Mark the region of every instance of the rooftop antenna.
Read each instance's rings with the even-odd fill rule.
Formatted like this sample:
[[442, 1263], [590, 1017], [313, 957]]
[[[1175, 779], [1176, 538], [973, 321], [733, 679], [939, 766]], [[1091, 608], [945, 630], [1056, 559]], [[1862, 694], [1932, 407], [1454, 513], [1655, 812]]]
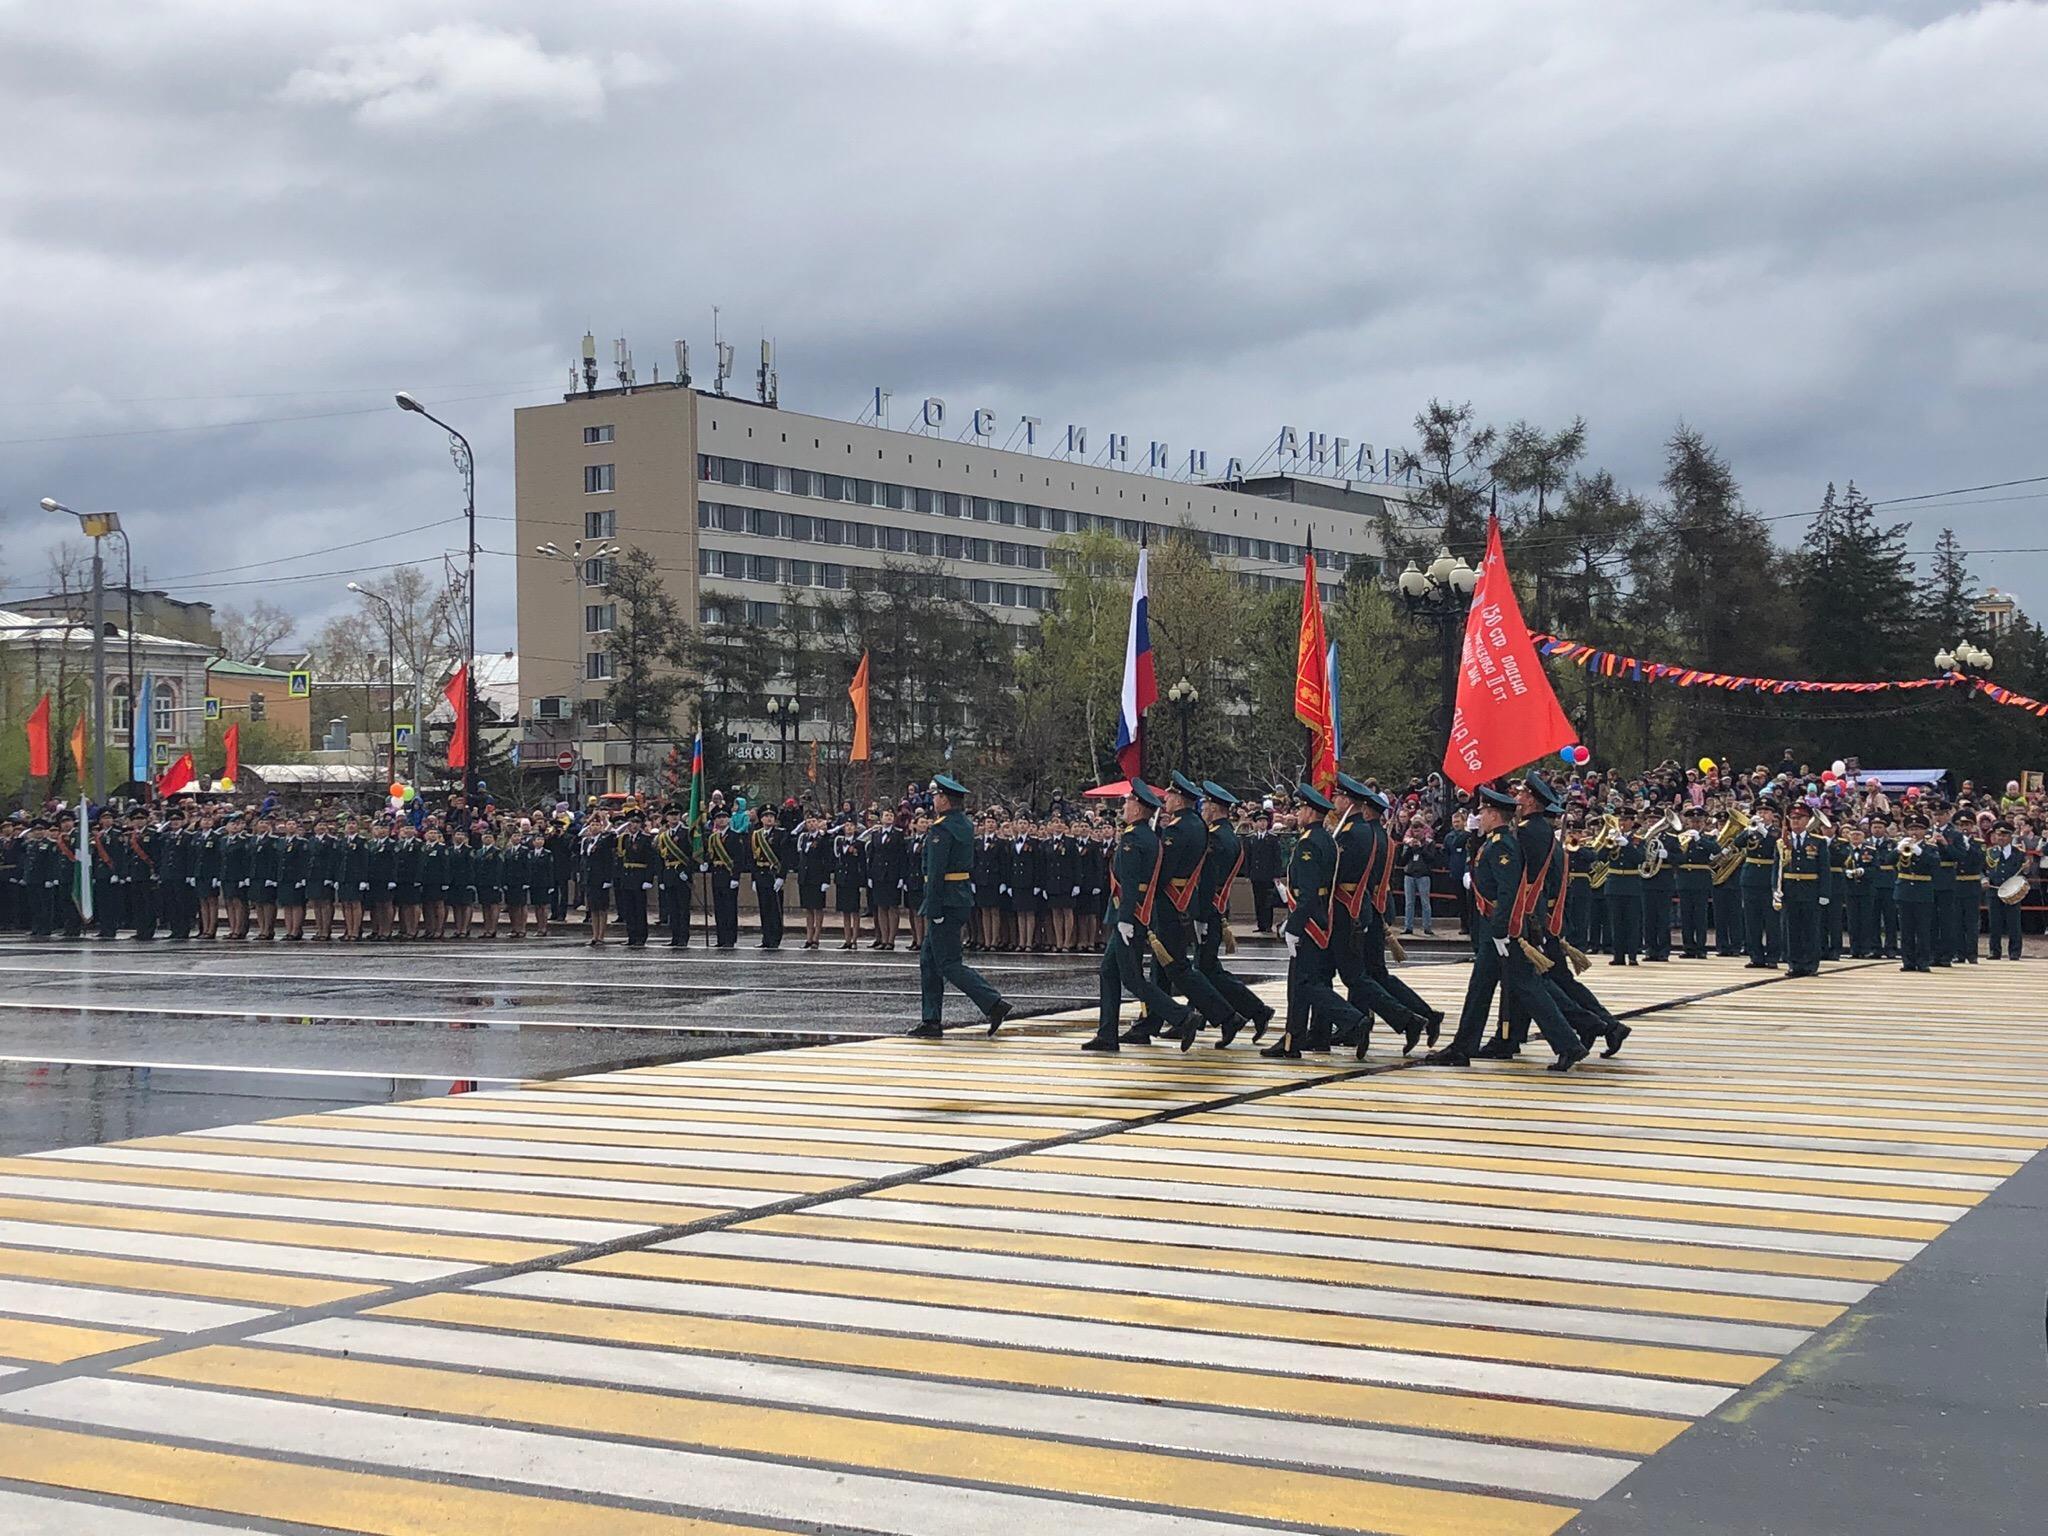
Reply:
[[[594, 334], [587, 329], [582, 338], [582, 374], [585, 393], [594, 393], [598, 375], [597, 355]], [[574, 371], [572, 367], [572, 392], [574, 387]]]
[[676, 382], [683, 387], [688, 387], [691, 382], [689, 367], [689, 351], [687, 341], [678, 338], [674, 343], [676, 370]]
[[726, 393], [726, 384], [732, 373], [733, 352], [731, 347], [723, 342], [720, 326], [720, 308], [714, 305], [714, 334], [715, 392], [721, 396]]
[[757, 394], [762, 403], [773, 408], [777, 402], [777, 377], [774, 366], [774, 355], [773, 344], [769, 339], [763, 338], [760, 345], [760, 365], [757, 375]]
[[615, 371], [619, 384], [623, 388], [631, 388], [635, 383], [632, 355], [625, 338], [621, 336], [615, 340]]

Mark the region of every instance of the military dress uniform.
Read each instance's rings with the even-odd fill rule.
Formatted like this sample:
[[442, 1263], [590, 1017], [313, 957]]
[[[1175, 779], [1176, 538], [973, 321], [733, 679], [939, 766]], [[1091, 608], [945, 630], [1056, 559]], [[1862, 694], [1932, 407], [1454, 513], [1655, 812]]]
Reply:
[[1860, 843], [1849, 840], [1836, 850], [1835, 884], [1839, 900], [1834, 904], [1842, 909], [1849, 954], [1854, 959], [1876, 958], [1879, 951], [1876, 918], [1876, 874], [1880, 860], [1880, 848], [1868, 839]]
[[731, 950], [737, 946], [741, 879], [748, 866], [745, 836], [721, 828], [716, 828], [706, 837], [703, 867], [708, 876], [713, 914], [715, 948], [722, 950]]
[[1736, 877], [1740, 884], [1748, 965], [1753, 968], [1775, 968], [1783, 953], [1779, 915], [1773, 905], [1777, 856], [1778, 834], [1770, 827], [1754, 826], [1742, 833], [1737, 841], [1744, 851], [1743, 863]]
[[788, 834], [778, 826], [764, 826], [756, 829], [749, 837], [749, 850], [761, 932], [759, 949], [778, 950], [784, 932], [784, 890], [792, 851], [788, 845]]
[[1668, 962], [1671, 952], [1672, 910], [1677, 888], [1677, 867], [1684, 854], [1677, 835], [1667, 831], [1653, 834], [1644, 844], [1646, 870], [1650, 848], [1655, 845], [1661, 858], [1655, 874], [1644, 873], [1640, 879], [1643, 909], [1643, 959], [1659, 963]]
[[[1201, 785], [1205, 801], [1223, 808], [1225, 815], [1209, 825], [1209, 846], [1196, 906], [1196, 967], [1240, 1018], [1252, 1022], [1254, 1042], [1263, 1034], [1275, 1011], [1222, 963], [1222, 943], [1230, 921], [1229, 906], [1236, 879], [1246, 860], [1243, 845], [1227, 814], [1238, 803], [1229, 790], [1209, 779]], [[1236, 1036], [1237, 1025], [1224, 1026], [1218, 1048], [1227, 1047]]]
[[1952, 824], [1933, 830], [1932, 842], [1937, 859], [1932, 882], [1933, 898], [1933, 935], [1930, 966], [1947, 969], [1952, 963], [1957, 950], [1960, 925], [1957, 895], [1957, 873], [1962, 835]]
[[626, 934], [626, 947], [636, 949], [646, 947], [649, 933], [648, 896], [655, 888], [661, 864], [654, 838], [645, 832], [638, 816], [628, 818], [625, 831], [617, 838], [617, 909]]
[[2003, 958], [2017, 960], [2021, 958], [2021, 903], [2008, 903], [1998, 898], [1995, 892], [2007, 881], [2025, 873], [2026, 853], [2018, 846], [2008, 843], [2003, 846], [1994, 845], [1986, 850], [1985, 878], [1990, 898], [1986, 904], [1989, 923], [1988, 952], [1993, 961]]
[[[1561, 807], [1561, 801], [1542, 774], [1530, 774], [1526, 787], [1542, 809], [1524, 819], [1517, 835], [1524, 854], [1524, 898], [1527, 904], [1523, 933], [1551, 962], [1550, 968], [1537, 977], [1538, 985], [1553, 993], [1561, 1014], [1577, 1033], [1582, 1046], [1604, 1037], [1607, 1057], [1616, 1053], [1632, 1031], [1606, 1008], [1573, 971], [1562, 937], [1565, 919], [1563, 907], [1573, 855], [1555, 835], [1549, 818]], [[1505, 1032], [1473, 1055], [1512, 1060], [1526, 1042], [1533, 1014], [1525, 1000], [1511, 992], [1507, 1000], [1507, 1027]]]
[[[980, 1009], [992, 1035], [1012, 1010], [997, 990], [962, 958], [965, 931], [974, 908], [975, 833], [971, 821], [957, 803], [968, 791], [958, 780], [942, 773], [932, 781], [934, 791], [956, 798], [954, 806], [936, 819], [925, 837], [922, 851], [924, 892], [919, 911], [927, 926], [919, 954], [921, 1022], [910, 1034], [922, 1039], [942, 1034], [944, 993], [947, 984], [961, 991]], [[1109, 1048], [1116, 1048], [1113, 1026]]]
[[[1207, 865], [1210, 832], [1199, 813], [1201, 788], [1177, 770], [1172, 776], [1171, 789], [1190, 803], [1181, 812], [1162, 811], [1157, 824], [1160, 847], [1159, 899], [1154, 902], [1150, 942], [1154, 969], [1153, 980], [1162, 992], [1183, 995], [1203, 1019], [1233, 1036], [1245, 1022], [1192, 961], [1203, 872]], [[1145, 1043], [1157, 1030], [1149, 1014], [1125, 1031], [1123, 1043]], [[1184, 1049], [1200, 1026], [1190, 1016], [1181, 1031]]]
[[1568, 859], [1567, 883], [1563, 908], [1563, 940], [1583, 952], [1589, 952], [1593, 942], [1591, 918], [1594, 893], [1591, 888], [1593, 855], [1584, 845], [1582, 828], [1573, 828], [1566, 844]]
[[[1305, 1048], [1324, 1049], [1330, 1036], [1364, 1038], [1369, 1021], [1335, 990], [1336, 963], [1333, 955], [1335, 886], [1338, 857], [1335, 839], [1320, 819], [1296, 837], [1288, 861], [1285, 884], [1289, 913], [1282, 930], [1290, 954], [1287, 978], [1287, 1019], [1280, 1039], [1260, 1053], [1269, 1058], [1298, 1059]], [[1333, 809], [1332, 802], [1311, 785], [1298, 784], [1295, 798], [1325, 815]]]
[[[1154, 1028], [1176, 1033], [1191, 1021], [1191, 1012], [1148, 979], [1143, 962], [1157, 905], [1163, 848], [1149, 821], [1124, 824], [1118, 836], [1111, 866], [1111, 927], [1107, 933], [1099, 973], [1098, 1029], [1095, 1037], [1083, 1045], [1084, 1051], [1113, 1052], [1119, 1049], [1118, 1025], [1125, 991], [1138, 998]], [[1154, 812], [1164, 806], [1158, 793], [1140, 780], [1131, 781], [1131, 796]]]
[[1939, 851], [1925, 838], [1925, 826], [1921, 822], [1919, 840], [1914, 839], [1910, 823], [1908, 837], [1901, 839], [1895, 856], [1896, 894], [1900, 932], [1902, 971], [1927, 974], [1934, 963], [1935, 923], [1935, 898], [1934, 885], [1939, 865]]
[[1897, 839], [1886, 835], [1871, 838], [1869, 846], [1876, 848], [1876, 862], [1873, 874], [1873, 918], [1876, 944], [1875, 955], [1879, 958], [1898, 958], [1900, 953], [1900, 923], [1897, 899]]
[[1691, 829], [1680, 837], [1675, 873], [1681, 954], [1683, 958], [1707, 958], [1709, 954], [1709, 913], [1714, 891], [1713, 869], [1720, 846], [1714, 835], [1697, 829]]
[[[1338, 786], [1355, 804], [1331, 835], [1338, 854], [1331, 954], [1339, 975], [1346, 984], [1347, 1000], [1369, 1021], [1376, 1014], [1402, 1033], [1409, 1051], [1425, 1034], [1433, 1045], [1444, 1016], [1390, 972], [1386, 959], [1386, 906], [1398, 852], [1381, 819], [1391, 806], [1385, 796], [1346, 773], [1337, 774]], [[1363, 1035], [1355, 1042], [1362, 1056], [1367, 1040]]]
[[1828, 837], [1809, 831], [1802, 820], [1789, 832], [1779, 847], [1785, 950], [1789, 976], [1817, 976], [1822, 949], [1821, 919], [1826, 905], [1831, 903], [1832, 845]]
[[1624, 830], [1615, 844], [1606, 851], [1608, 874], [1604, 888], [1607, 900], [1612, 965], [1636, 965], [1641, 954], [1643, 923], [1643, 895], [1641, 874], [1645, 851], [1630, 831]]
[[1965, 830], [1958, 854], [1956, 893], [1957, 920], [1955, 958], [1970, 964], [1978, 963], [1979, 940], [1983, 922], [1984, 879], [1986, 867], [1985, 844]]

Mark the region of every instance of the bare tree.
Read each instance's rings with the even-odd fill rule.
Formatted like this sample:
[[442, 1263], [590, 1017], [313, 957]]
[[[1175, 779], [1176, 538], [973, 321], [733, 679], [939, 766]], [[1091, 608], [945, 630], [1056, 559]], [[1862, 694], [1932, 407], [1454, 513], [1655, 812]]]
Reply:
[[259, 666], [270, 653], [291, 638], [297, 626], [296, 618], [271, 602], [259, 598], [246, 609], [228, 608], [219, 613], [218, 622], [224, 653], [228, 659]]

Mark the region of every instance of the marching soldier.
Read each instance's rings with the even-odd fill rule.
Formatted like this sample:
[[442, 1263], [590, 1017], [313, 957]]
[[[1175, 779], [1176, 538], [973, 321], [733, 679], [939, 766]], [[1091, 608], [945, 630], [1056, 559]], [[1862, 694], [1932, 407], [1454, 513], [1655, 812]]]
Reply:
[[1606, 853], [1608, 875], [1605, 883], [1612, 953], [1610, 966], [1636, 966], [1642, 947], [1643, 909], [1641, 872], [1645, 855], [1644, 847], [1634, 836], [1635, 815], [1625, 808], [1616, 813], [1618, 830], [1614, 844]]
[[1716, 837], [1701, 826], [1705, 813], [1702, 807], [1690, 806], [1684, 811], [1685, 830], [1679, 837], [1679, 852], [1676, 867], [1676, 883], [1679, 911], [1680, 957], [1694, 959], [1708, 957], [1708, 918], [1714, 890], [1713, 873], [1716, 857], [1720, 850]]
[[1779, 875], [1788, 977], [1817, 976], [1821, 955], [1821, 924], [1823, 911], [1831, 903], [1832, 852], [1829, 838], [1809, 831], [1811, 809], [1797, 800], [1788, 808], [1789, 833], [1779, 846]]
[[1335, 805], [1312, 785], [1301, 782], [1295, 792], [1296, 837], [1288, 861], [1284, 890], [1289, 911], [1282, 933], [1290, 957], [1287, 976], [1287, 1020], [1279, 1040], [1259, 1053], [1266, 1058], [1299, 1059], [1313, 1032], [1364, 1039], [1370, 1022], [1335, 990], [1334, 923], [1337, 847], [1324, 819]]
[[1985, 884], [1992, 898], [1987, 904], [1990, 927], [1988, 945], [1990, 957], [1995, 961], [2001, 958], [2021, 959], [2021, 903], [2023, 899], [2008, 901], [1999, 892], [2007, 882], [2025, 877], [2026, 853], [2013, 843], [2013, 828], [2009, 822], [1999, 821], [1993, 825], [1990, 846], [1986, 854]]
[[1128, 991], [1142, 1003], [1147, 1019], [1172, 1035], [1191, 1023], [1192, 1011], [1178, 1003], [1146, 977], [1144, 964], [1159, 888], [1163, 849], [1151, 823], [1152, 813], [1164, 808], [1162, 796], [1141, 780], [1133, 779], [1123, 805], [1123, 821], [1111, 867], [1112, 926], [1107, 937], [1099, 970], [1100, 989], [1097, 1034], [1081, 1046], [1084, 1051], [1114, 1053], [1120, 1049], [1118, 1030], [1124, 991]]
[[[1239, 802], [1229, 790], [1210, 779], [1202, 783], [1201, 814], [1209, 830], [1209, 846], [1198, 903], [1196, 966], [1239, 1017], [1252, 1023], [1254, 1044], [1263, 1036], [1275, 1011], [1221, 963], [1222, 949], [1230, 920], [1229, 908], [1235, 881], [1246, 860], [1243, 846], [1231, 821], [1231, 812]], [[1229, 1047], [1241, 1026], [1223, 1026], [1217, 1049]]]
[[[1337, 850], [1331, 955], [1352, 1007], [1367, 1020], [1366, 1031], [1352, 1042], [1361, 1060], [1367, 1047], [1372, 1016], [1381, 1016], [1404, 1035], [1404, 1055], [1427, 1034], [1433, 1045], [1444, 1017], [1389, 972], [1385, 956], [1385, 905], [1398, 852], [1380, 820], [1391, 804], [1377, 790], [1341, 771], [1336, 779], [1338, 823], [1331, 835]], [[1322, 1039], [1320, 1026], [1311, 1029], [1312, 1038]]]
[[[1149, 944], [1154, 960], [1153, 982], [1162, 992], [1182, 994], [1203, 1018], [1233, 1039], [1246, 1022], [1192, 964], [1191, 954], [1196, 938], [1193, 927], [1208, 850], [1208, 828], [1196, 809], [1202, 800], [1199, 785], [1175, 770], [1165, 791], [1164, 808], [1156, 823], [1160, 849], [1159, 888], [1162, 899], [1154, 902]], [[1148, 1012], [1123, 1034], [1121, 1043], [1149, 1043], [1156, 1031]], [[1176, 1034], [1184, 1051], [1191, 1047], [1201, 1026], [1190, 1012]]]
[[[924, 838], [922, 914], [926, 932], [919, 954], [922, 1022], [908, 1033], [915, 1038], [940, 1038], [943, 1034], [944, 988], [950, 984], [962, 992], [980, 1009], [992, 1036], [1014, 1009], [962, 956], [965, 931], [974, 908], [975, 831], [963, 808], [968, 791], [958, 779], [941, 772], [930, 782], [937, 818]], [[1117, 1049], [1113, 1021], [1106, 1049]]]
[[1738, 874], [1748, 957], [1747, 968], [1776, 969], [1782, 948], [1781, 929], [1773, 903], [1778, 843], [1775, 806], [1759, 802], [1754, 825], [1744, 831], [1737, 840], [1744, 851], [1744, 861]]
[[1516, 799], [1488, 784], [1479, 788], [1480, 838], [1469, 867], [1474, 910], [1471, 937], [1474, 959], [1458, 1030], [1452, 1041], [1424, 1058], [1425, 1064], [1467, 1067], [1481, 1045], [1497, 988], [1505, 983], [1511, 999], [1524, 1002], [1556, 1054], [1549, 1070], [1567, 1071], [1588, 1053], [1577, 1033], [1564, 1019], [1551, 993], [1539, 986], [1536, 972], [1520, 942], [1530, 902], [1523, 900], [1523, 850], [1509, 820]]
[[1933, 960], [1935, 902], [1934, 885], [1940, 857], [1930, 838], [1927, 817], [1914, 812], [1904, 819], [1905, 832], [1895, 847], [1896, 893], [1900, 932], [1901, 971], [1912, 973], [1931, 973]]

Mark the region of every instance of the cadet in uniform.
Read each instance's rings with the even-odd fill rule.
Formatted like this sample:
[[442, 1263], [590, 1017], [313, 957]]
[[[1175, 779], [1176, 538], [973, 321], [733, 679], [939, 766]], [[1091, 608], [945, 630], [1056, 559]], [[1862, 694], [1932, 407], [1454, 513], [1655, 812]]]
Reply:
[[2007, 958], [2016, 961], [2021, 958], [2021, 902], [2005, 902], [1996, 895], [2006, 881], [2025, 874], [2026, 854], [2012, 842], [2013, 829], [2010, 823], [2001, 820], [1993, 825], [1991, 844], [1986, 854], [1985, 883], [1991, 898], [1987, 903], [1989, 922], [1988, 948], [1991, 959]]
[[1934, 935], [1934, 884], [1940, 856], [1929, 838], [1927, 818], [1916, 813], [1905, 817], [1905, 835], [1898, 840], [1895, 861], [1902, 972], [1932, 973]]
[[1284, 889], [1289, 910], [1282, 932], [1289, 953], [1286, 1024], [1279, 1039], [1259, 1054], [1267, 1058], [1300, 1059], [1304, 1048], [1326, 1048], [1331, 1035], [1364, 1039], [1370, 1022], [1335, 990], [1334, 925], [1337, 847], [1325, 821], [1334, 804], [1311, 784], [1300, 783], [1295, 791], [1296, 838], [1289, 857]]
[[[1245, 852], [1230, 817], [1239, 800], [1226, 788], [1210, 779], [1202, 783], [1201, 813], [1209, 831], [1209, 847], [1198, 904], [1196, 966], [1240, 1017], [1252, 1023], [1254, 1044], [1263, 1036], [1275, 1013], [1251, 988], [1222, 965], [1222, 947], [1230, 920], [1229, 908], [1236, 879], [1245, 862]], [[1224, 1026], [1218, 1048], [1228, 1048], [1242, 1026]]]
[[1832, 869], [1831, 843], [1826, 837], [1808, 831], [1812, 812], [1803, 802], [1795, 802], [1788, 808], [1789, 834], [1780, 845], [1779, 852], [1787, 974], [1792, 977], [1817, 976], [1821, 955], [1821, 918], [1831, 899], [1829, 893]]
[[705, 839], [704, 869], [709, 875], [716, 949], [731, 950], [737, 945], [740, 882], [747, 863], [744, 837], [729, 832], [730, 814], [721, 808], [713, 812], [711, 833]]
[[[1172, 773], [1156, 829], [1160, 847], [1159, 887], [1163, 900], [1154, 901], [1149, 947], [1154, 958], [1154, 983], [1162, 992], [1183, 994], [1201, 1017], [1232, 1038], [1247, 1023], [1195, 966], [1191, 957], [1196, 938], [1191, 915], [1200, 911], [1198, 900], [1208, 853], [1208, 828], [1196, 809], [1201, 801], [1200, 787], [1178, 770]], [[1149, 1043], [1157, 1030], [1149, 1014], [1135, 1022], [1121, 1037], [1123, 1043]], [[1188, 1050], [1201, 1026], [1190, 1012], [1174, 1037]]]
[[1556, 1055], [1549, 1069], [1566, 1072], [1588, 1053], [1577, 1032], [1565, 1021], [1552, 995], [1541, 987], [1533, 966], [1519, 942], [1532, 900], [1523, 890], [1524, 863], [1520, 842], [1509, 821], [1516, 799], [1489, 784], [1478, 790], [1482, 835], [1469, 864], [1474, 911], [1471, 933], [1474, 960], [1457, 1033], [1450, 1043], [1424, 1057], [1425, 1064], [1467, 1066], [1481, 1045], [1497, 988], [1505, 983], [1511, 999], [1525, 1003]]
[[1773, 906], [1778, 841], [1774, 807], [1759, 802], [1755, 824], [1744, 831], [1737, 840], [1744, 851], [1744, 860], [1737, 877], [1742, 900], [1744, 930], [1747, 942], [1748, 968], [1776, 969], [1782, 948], [1778, 915]]
[[749, 838], [749, 848], [761, 935], [758, 947], [764, 950], [778, 950], [784, 933], [783, 898], [788, 861], [787, 834], [779, 827], [776, 808], [772, 804], [761, 807], [759, 824]]
[[1143, 780], [1133, 779], [1123, 805], [1123, 826], [1119, 833], [1111, 869], [1112, 926], [1107, 936], [1099, 971], [1098, 1033], [1081, 1048], [1093, 1052], [1119, 1051], [1118, 1027], [1125, 991], [1139, 999], [1152, 1026], [1173, 1034], [1189, 1024], [1193, 1014], [1148, 979], [1144, 964], [1158, 892], [1163, 849], [1150, 821], [1152, 813], [1163, 808], [1163, 797]]
[[1714, 835], [1701, 828], [1705, 813], [1701, 807], [1691, 806], [1684, 811], [1685, 831], [1680, 835], [1676, 872], [1681, 958], [1708, 958], [1708, 920], [1714, 889], [1712, 876], [1719, 845]]
[[[1375, 789], [1341, 771], [1336, 778], [1337, 825], [1330, 834], [1337, 853], [1330, 953], [1334, 967], [1346, 984], [1347, 1001], [1366, 1019], [1366, 1030], [1351, 1042], [1360, 1058], [1366, 1053], [1372, 1016], [1381, 1016], [1404, 1035], [1404, 1054], [1427, 1034], [1434, 1044], [1443, 1016], [1391, 975], [1385, 963], [1384, 910], [1397, 852], [1380, 821], [1389, 803]], [[1312, 1042], [1325, 1039], [1320, 1024], [1311, 1029]]]
[[[973, 875], [976, 851], [975, 831], [963, 808], [968, 790], [957, 778], [941, 773], [930, 784], [937, 818], [924, 839], [923, 856], [925, 938], [919, 951], [921, 1023], [909, 1033], [916, 1038], [942, 1037], [944, 990], [949, 983], [967, 996], [980, 1010], [992, 1036], [1014, 1009], [962, 956], [965, 931], [974, 908]], [[1113, 1023], [1107, 1049], [1116, 1049]]]

